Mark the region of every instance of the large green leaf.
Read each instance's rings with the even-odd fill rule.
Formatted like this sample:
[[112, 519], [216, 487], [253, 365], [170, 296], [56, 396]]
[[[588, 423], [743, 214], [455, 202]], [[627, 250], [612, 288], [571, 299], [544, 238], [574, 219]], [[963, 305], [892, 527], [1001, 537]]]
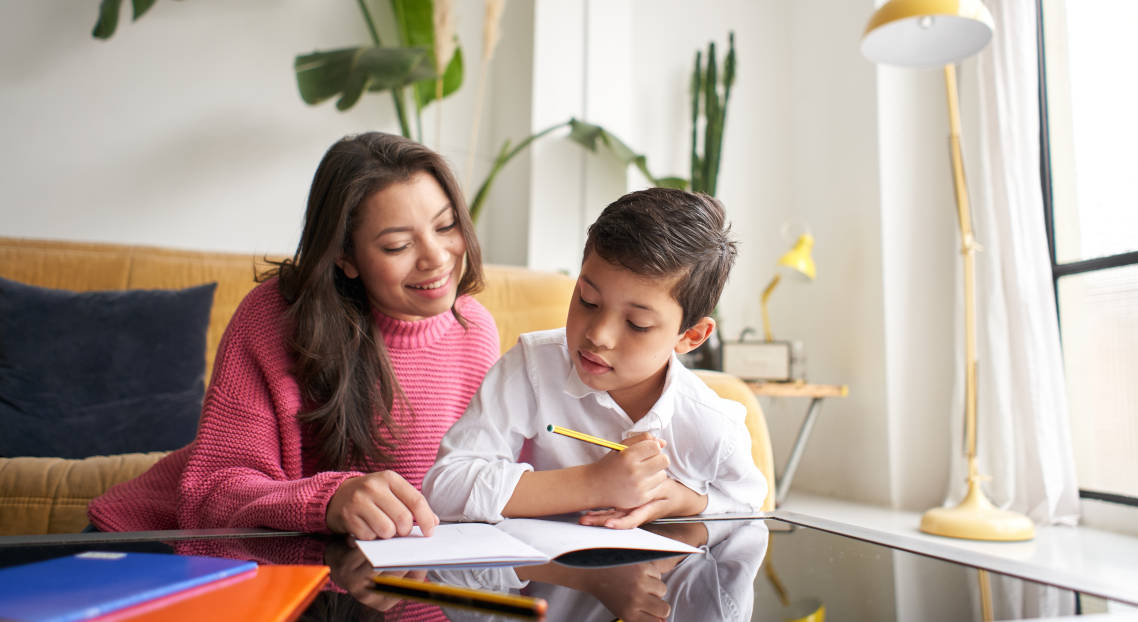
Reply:
[[[460, 88], [464, 79], [464, 67], [462, 49], [456, 46], [455, 52], [448, 64], [443, 77], [443, 97], [445, 98]], [[435, 80], [416, 83], [416, 102], [420, 109], [436, 99], [437, 89]]]
[[355, 47], [328, 51], [320, 51], [296, 57], [294, 66], [301, 98], [309, 105], [318, 104], [332, 97], [341, 96], [336, 105], [339, 110], [346, 110], [354, 106], [364, 91], [380, 91], [405, 86], [421, 80], [433, 78], [435, 74], [430, 65], [427, 50], [420, 48]]
[[[401, 43], [407, 47], [423, 47], [429, 51], [432, 67], [434, 62], [434, 31], [433, 14], [434, 8], [432, 0], [390, 0]], [[448, 61], [443, 76], [443, 97], [445, 98], [460, 88], [464, 79], [464, 65], [461, 47], [456, 44], [455, 53]], [[414, 85], [414, 97], [417, 111], [420, 111], [427, 105], [436, 99], [437, 83], [433, 79]]]
[[132, 11], [133, 9], [132, 19], [137, 20], [151, 8], [156, 1], [157, 0], [132, 0]]
[[686, 189], [688, 185], [687, 180], [675, 176], [655, 177], [649, 172], [645, 156], [636, 153], [622, 141], [600, 126], [571, 118], [566, 122], [558, 123], [526, 138], [516, 146], [512, 146], [511, 141], [507, 140], [502, 145], [486, 178], [479, 187], [470, 203], [469, 208], [472, 220], [477, 222], [494, 181], [501, 169], [511, 160], [534, 141], [566, 125], [571, 127], [569, 138], [592, 152], [596, 153], [600, 145], [606, 146], [624, 165], [635, 165], [655, 186], [679, 189]]
[[511, 148], [511, 141], [508, 139], [504, 142], [497, 155], [486, 178], [479, 187], [469, 205], [469, 210], [472, 221], [477, 222], [485, 201], [496, 177], [501, 170], [510, 160], [536, 140], [572, 122], [571, 121], [556, 124], [528, 137], [515, 147]]
[[[92, 33], [94, 37], [102, 39], [109, 39], [114, 33], [117, 27], [122, 0], [102, 0], [97, 21]], [[152, 7], [156, 0], [132, 0], [132, 19], [137, 20]]]
[[569, 138], [593, 152], [597, 152], [598, 145], [604, 145], [624, 165], [634, 165], [652, 183], [657, 186], [683, 189], [687, 187], [687, 181], [681, 178], [672, 176], [666, 177], [657, 177], [650, 172], [644, 155], [636, 153], [621, 140], [600, 126], [575, 119], [570, 119], [569, 123], [571, 128]]
[[434, 41], [433, 16], [433, 0], [390, 0], [400, 41], [404, 47], [421, 47], [432, 50]]
[[113, 35], [117, 27], [118, 19], [122, 0], [101, 0], [98, 18], [92, 34], [95, 38], [108, 39]]

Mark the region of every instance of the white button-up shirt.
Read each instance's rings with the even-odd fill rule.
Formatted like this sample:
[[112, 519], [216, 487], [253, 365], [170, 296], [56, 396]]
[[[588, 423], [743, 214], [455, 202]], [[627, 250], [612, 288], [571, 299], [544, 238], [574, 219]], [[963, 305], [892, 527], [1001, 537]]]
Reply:
[[444, 436], [436, 461], [423, 480], [423, 492], [441, 520], [499, 522], [503, 511], [524, 471], [566, 468], [594, 462], [611, 450], [546, 431], [548, 423], [616, 441], [644, 431], [666, 441], [664, 450], [670, 461], [668, 476], [710, 499], [704, 513], [758, 511], [767, 493], [767, 482], [752, 460], [743, 404], [720, 397], [672, 355], [663, 389], [653, 408], [635, 423], [606, 391], [593, 390], [580, 379], [570, 359], [564, 328], [528, 333], [491, 368], [464, 414]]

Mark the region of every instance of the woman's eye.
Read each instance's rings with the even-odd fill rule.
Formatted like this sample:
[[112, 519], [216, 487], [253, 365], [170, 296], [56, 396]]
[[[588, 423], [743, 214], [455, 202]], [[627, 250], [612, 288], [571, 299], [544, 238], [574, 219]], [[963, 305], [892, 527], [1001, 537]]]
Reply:
[[578, 297], [578, 300], [581, 305], [588, 309], [593, 309], [598, 306], [594, 303], [587, 302], [583, 297]]
[[457, 221], [453, 221], [449, 225], [443, 226], [436, 230], [439, 232], [447, 232], [453, 230], [457, 225]]
[[628, 320], [629, 327], [635, 331], [640, 332], [646, 332], [652, 327], [648, 326], [640, 326]]
[[407, 249], [410, 245], [401, 245], [403, 246], [387, 248], [387, 247], [381, 249], [386, 253], [391, 254], [395, 254], [403, 251]]

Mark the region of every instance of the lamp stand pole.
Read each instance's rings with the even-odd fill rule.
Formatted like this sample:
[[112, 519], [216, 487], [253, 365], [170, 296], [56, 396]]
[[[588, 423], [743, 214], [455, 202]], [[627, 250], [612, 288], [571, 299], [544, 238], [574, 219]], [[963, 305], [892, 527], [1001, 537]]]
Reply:
[[973, 232], [960, 143], [960, 116], [955, 64], [946, 64], [944, 70], [950, 125], [950, 143], [954, 186], [963, 261], [965, 349], [965, 424], [968, 470], [968, 489], [965, 497], [956, 507], [931, 508], [922, 516], [920, 531], [943, 536], [971, 539], [1007, 541], [1028, 540], [1034, 538], [1034, 525], [1025, 515], [997, 508], [985, 497], [980, 484], [986, 477], [979, 474], [976, 455], [977, 433], [977, 371], [975, 309], [975, 254], [978, 249]]
[[765, 341], [769, 342], [773, 341], [772, 333], [770, 327], [768, 304], [769, 299], [773, 291], [780, 281], [781, 275], [776, 273], [764, 290], [761, 297], [761, 306], [764, 334]]

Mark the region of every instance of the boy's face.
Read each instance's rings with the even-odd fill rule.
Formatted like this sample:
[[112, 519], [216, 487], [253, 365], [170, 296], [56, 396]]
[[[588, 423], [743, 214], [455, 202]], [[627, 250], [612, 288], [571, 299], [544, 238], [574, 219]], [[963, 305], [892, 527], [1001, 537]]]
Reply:
[[709, 329], [704, 321], [681, 334], [682, 308], [670, 292], [679, 276], [659, 278], [638, 275], [621, 266], [609, 263], [593, 252], [583, 262], [566, 321], [566, 336], [570, 356], [581, 380], [592, 389], [607, 391], [632, 416], [629, 406], [648, 400], [647, 408], [654, 404], [662, 388], [671, 352], [684, 353], [699, 345], [714, 326], [713, 320]]

